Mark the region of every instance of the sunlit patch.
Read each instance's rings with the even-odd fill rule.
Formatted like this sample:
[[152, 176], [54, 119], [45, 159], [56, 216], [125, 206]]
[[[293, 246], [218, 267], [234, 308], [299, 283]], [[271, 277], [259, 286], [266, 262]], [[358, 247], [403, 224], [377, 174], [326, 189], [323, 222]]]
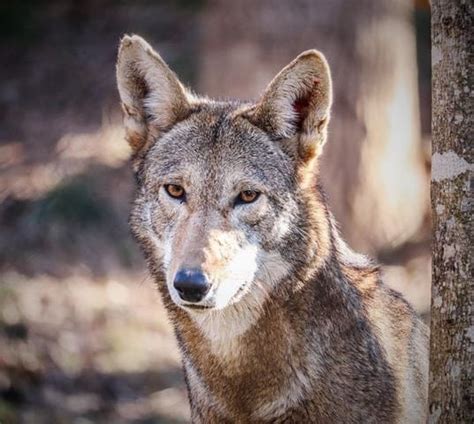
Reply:
[[[235, 254], [226, 267], [226, 273], [228, 276], [226, 280], [220, 282], [214, 294], [215, 306], [218, 309], [222, 309], [232, 302], [237, 302], [245, 293], [244, 286], [253, 281], [255, 275], [257, 270], [257, 256], [258, 250], [256, 245], [249, 245], [243, 248], [242, 248]], [[235, 295], [240, 292], [239, 296]]]
[[66, 134], [56, 143], [56, 151], [60, 159], [87, 160], [103, 164], [110, 167], [119, 167], [129, 159], [131, 150], [124, 138], [124, 131], [121, 125], [115, 125], [105, 122], [100, 129], [100, 130], [94, 133], [72, 133]]
[[25, 158], [25, 154], [24, 147], [21, 143], [17, 142], [10, 143], [6, 143], [0, 146], [0, 169], [3, 169], [7, 167], [13, 166], [17, 166], [23, 162]]
[[8, 144], [0, 148], [0, 167], [5, 169], [0, 176], [0, 201], [8, 196], [18, 199], [38, 199], [61, 184], [67, 178], [73, 177], [86, 172], [89, 167], [94, 164], [99, 164], [115, 168], [122, 166], [128, 159], [130, 155], [130, 148], [123, 139], [124, 131], [121, 125], [104, 122], [102, 126], [98, 131], [91, 133], [68, 133], [63, 135], [56, 144], [55, 150], [56, 156], [47, 162], [39, 163], [29, 163], [25, 160], [27, 153], [16, 143]]

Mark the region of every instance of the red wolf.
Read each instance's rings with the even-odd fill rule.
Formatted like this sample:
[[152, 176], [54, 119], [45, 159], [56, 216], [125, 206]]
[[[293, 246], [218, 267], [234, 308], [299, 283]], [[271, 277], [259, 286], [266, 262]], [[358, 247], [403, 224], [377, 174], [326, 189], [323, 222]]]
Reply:
[[382, 283], [377, 265], [350, 250], [340, 236], [320, 188], [317, 162], [325, 142], [332, 98], [330, 67], [321, 53], [312, 49], [299, 55], [274, 78], [257, 102], [217, 101], [195, 95], [183, 86], [159, 55], [141, 37], [123, 37], [118, 55], [117, 78], [128, 142], [133, 150], [133, 164], [138, 186], [129, 224], [145, 255], [172, 322], [181, 351], [194, 423], [422, 423], [426, 421], [428, 341], [427, 329], [404, 299]]

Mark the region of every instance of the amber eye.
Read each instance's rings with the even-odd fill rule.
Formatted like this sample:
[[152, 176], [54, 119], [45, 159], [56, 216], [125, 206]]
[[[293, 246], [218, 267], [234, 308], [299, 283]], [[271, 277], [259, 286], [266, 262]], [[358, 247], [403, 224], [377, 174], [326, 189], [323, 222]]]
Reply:
[[184, 188], [178, 185], [172, 184], [168, 184], [164, 186], [164, 187], [169, 196], [170, 196], [177, 199], [184, 199], [185, 195], [185, 191]]
[[251, 203], [253, 202], [259, 197], [260, 193], [256, 191], [252, 190], [247, 190], [240, 192], [236, 200], [236, 204]]

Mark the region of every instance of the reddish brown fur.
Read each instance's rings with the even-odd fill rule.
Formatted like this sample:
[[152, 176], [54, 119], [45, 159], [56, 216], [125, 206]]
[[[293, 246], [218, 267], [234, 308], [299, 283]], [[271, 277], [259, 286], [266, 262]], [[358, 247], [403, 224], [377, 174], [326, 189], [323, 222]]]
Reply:
[[[145, 254], [172, 321], [182, 354], [194, 423], [422, 423], [426, 417], [427, 329], [401, 296], [383, 286], [377, 267], [353, 252], [342, 242], [319, 186], [317, 160], [325, 141], [331, 101], [331, 77], [324, 57], [316, 51], [306, 51], [280, 72], [256, 104], [225, 103], [198, 98], [183, 88], [176, 77], [145, 41], [136, 36], [123, 40], [117, 67], [119, 88], [124, 108], [129, 141], [135, 151], [135, 164], [139, 185], [130, 221], [132, 229]], [[173, 288], [173, 278], [182, 266], [199, 268], [211, 279], [212, 291], [200, 304], [206, 310], [196, 310], [180, 300]], [[239, 191], [251, 188], [262, 193], [252, 205], [236, 206], [233, 200]], [[181, 185], [188, 196], [181, 203], [169, 198], [162, 187], [169, 183]]]

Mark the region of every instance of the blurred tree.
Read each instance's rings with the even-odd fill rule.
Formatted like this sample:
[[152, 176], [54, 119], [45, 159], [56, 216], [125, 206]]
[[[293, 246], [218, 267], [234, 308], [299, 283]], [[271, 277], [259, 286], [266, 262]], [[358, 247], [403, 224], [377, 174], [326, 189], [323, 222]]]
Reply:
[[474, 423], [474, 407], [472, 374], [474, 331], [472, 308], [474, 277], [472, 270], [472, 206], [473, 168], [472, 128], [474, 123], [472, 101], [472, 79], [474, 34], [472, 30], [474, 22], [472, 2], [460, 0], [434, 0], [432, 4], [433, 113], [432, 200], [434, 233], [433, 248], [433, 276], [431, 322], [430, 395], [430, 423]]
[[[413, 19], [414, 2], [410, 0], [297, 0], [290, 2], [284, 0], [236, 1], [213, 0], [208, 2], [202, 18], [202, 53], [200, 90], [212, 96], [221, 95], [243, 98], [255, 97], [281, 68], [303, 50], [313, 48], [322, 50], [331, 65], [335, 89], [333, 116], [329, 139], [322, 162], [322, 176], [332, 209], [341, 225], [343, 234], [352, 246], [393, 265], [404, 265], [415, 256], [421, 258], [414, 273], [420, 274], [426, 295], [418, 309], [429, 309], [429, 178], [421, 144], [417, 83], [416, 46]], [[424, 232], [424, 243], [412, 242], [420, 233], [420, 227]], [[398, 274], [396, 280], [401, 288], [403, 277]]]

